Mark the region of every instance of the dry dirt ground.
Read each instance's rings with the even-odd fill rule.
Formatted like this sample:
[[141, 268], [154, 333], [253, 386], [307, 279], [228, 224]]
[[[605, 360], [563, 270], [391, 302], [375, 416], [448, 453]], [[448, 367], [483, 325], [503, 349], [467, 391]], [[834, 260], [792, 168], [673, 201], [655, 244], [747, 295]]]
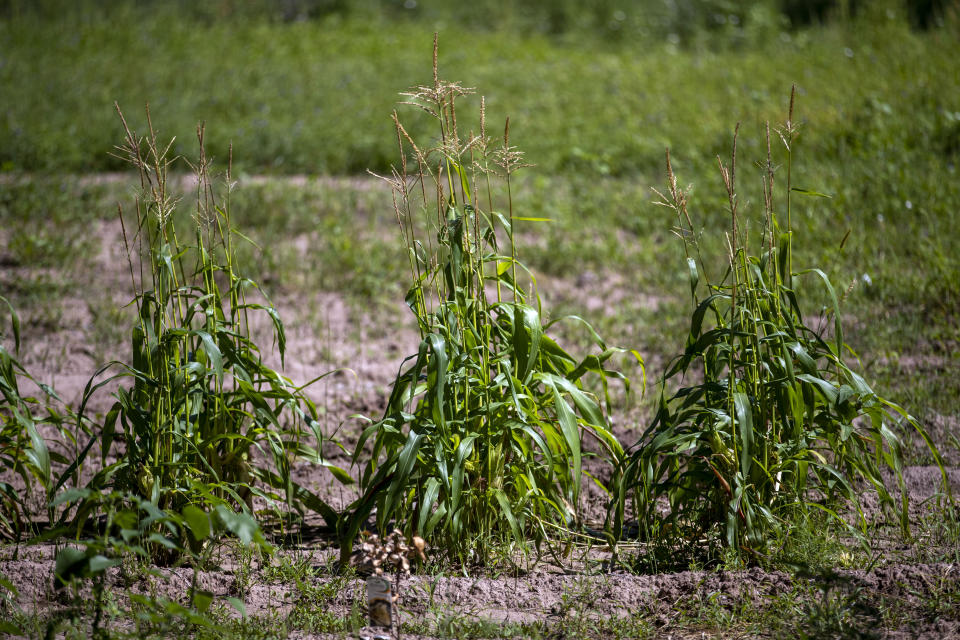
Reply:
[[[933, 497], [940, 474], [934, 467], [907, 467], [905, 474], [913, 503], [911, 514], [921, 538], [905, 545], [892, 528], [880, 532], [874, 542], [875, 561], [871, 570], [838, 568], [832, 573], [802, 574], [756, 568], [726, 571], [700, 568], [643, 576], [609, 564], [609, 550], [579, 548], [560, 566], [548, 557], [519, 571], [483, 570], [412, 576], [399, 582], [401, 620], [425, 624], [454, 636], [480, 621], [548, 624], [554, 638], [590, 635], [591, 620], [641, 619], [651, 636], [676, 638], [778, 636], [777, 630], [756, 629], [735, 620], [761, 619], [829, 618], [832, 607], [845, 603], [861, 616], [852, 621], [850, 635], [875, 633], [886, 638], [960, 637], [960, 572], [955, 553], [940, 548]], [[358, 427], [351, 414], [379, 415], [403, 356], [415, 352], [418, 338], [399, 301], [394, 311], [367, 311], [335, 292], [284, 292], [274, 300], [289, 329], [285, 375], [301, 383], [325, 371], [343, 369], [312, 387], [311, 395], [326, 411], [324, 430], [344, 440], [348, 449]], [[20, 309], [25, 319], [22, 362], [38, 379], [52, 384], [68, 404], [76, 406], [90, 377], [105, 358], [127, 357], [123, 334], [100, 336], [84, 290], [52, 302], [55, 308]], [[308, 534], [285, 546], [274, 560], [243, 559], [226, 550], [197, 581], [217, 597], [241, 596], [250, 616], [275, 616], [278, 627], [304, 594], [301, 588], [268, 569], [285, 559], [291, 563], [318, 568], [315, 587], [341, 580], [328, 571], [336, 554], [328, 539]], [[68, 605], [52, 590], [53, 546], [0, 546], [0, 572], [18, 588], [16, 604], [24, 610], [61, 610]], [[118, 224], [99, 221], [94, 231], [103, 244], [88, 274], [73, 274], [120, 306], [130, 300], [130, 287]], [[161, 569], [162, 578], [125, 570], [111, 569], [107, 589], [121, 599], [125, 590], [182, 598], [192, 581], [190, 569]], [[355, 496], [323, 471], [302, 463], [295, 470], [296, 479], [341, 508]], [[349, 616], [363, 601], [363, 579], [352, 577], [339, 585], [331, 601], [321, 606], [337, 616]], [[592, 306], [596, 281], [563, 284]], [[634, 434], [626, 426], [638, 418], [623, 408], [613, 419], [626, 442]], [[0, 286], [31, 267], [0, 262]], [[955, 453], [948, 458], [950, 483], [960, 494], [960, 461]], [[946, 417], [932, 429], [938, 440], [957, 430], [957, 420]], [[112, 401], [108, 392], [99, 393], [91, 408], [102, 412]], [[332, 448], [333, 461], [348, 467], [349, 457]], [[342, 637], [350, 633], [311, 635], [296, 631], [291, 637]], [[621, 553], [628, 560], [634, 552], [628, 545]]]

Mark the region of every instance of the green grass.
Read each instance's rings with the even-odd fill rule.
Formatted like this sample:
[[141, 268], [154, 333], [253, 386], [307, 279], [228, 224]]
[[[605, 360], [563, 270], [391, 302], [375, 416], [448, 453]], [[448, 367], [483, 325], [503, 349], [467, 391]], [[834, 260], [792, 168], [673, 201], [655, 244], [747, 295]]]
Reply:
[[[283, 24], [238, 18], [202, 23], [174, 11], [121, 9], [91, 13], [83, 19], [25, 17], [0, 21], [5, 63], [0, 70], [0, 90], [16, 97], [0, 123], [0, 161], [7, 169], [77, 171], [121, 167], [107, 155], [115, 141], [112, 101], [134, 106], [149, 101], [171, 132], [190, 131], [198, 119], [210, 122], [207, 141], [212, 155], [223, 159], [229, 139], [235, 143], [237, 170], [278, 173], [357, 173], [369, 168], [383, 171], [393, 158], [390, 112], [399, 90], [430, 73], [425, 62], [436, 25], [420, 22], [341, 18]], [[615, 47], [598, 47], [593, 39], [565, 40], [468, 30], [455, 23], [441, 27], [445, 73], [484, 88], [490, 109], [512, 116], [516, 141], [543, 173], [586, 172], [596, 175], [649, 175], [660, 172], [662, 149], [669, 144], [680, 158], [706, 165], [724, 148], [732, 122], [752, 124], [775, 118], [783, 110], [786, 87], [797, 81], [809, 113], [823, 114], [816, 127], [816, 156], [822, 160], [881, 151], [895, 141], [899, 153], [930, 149], [956, 152], [958, 82], [950, 64], [955, 41], [948, 30], [920, 36], [894, 20], [784, 33], [744, 49], [683, 48], [655, 40], [626, 41]], [[189, 150], [188, 136], [181, 135], [177, 149]], [[899, 127], [883, 126], [897, 119]]]

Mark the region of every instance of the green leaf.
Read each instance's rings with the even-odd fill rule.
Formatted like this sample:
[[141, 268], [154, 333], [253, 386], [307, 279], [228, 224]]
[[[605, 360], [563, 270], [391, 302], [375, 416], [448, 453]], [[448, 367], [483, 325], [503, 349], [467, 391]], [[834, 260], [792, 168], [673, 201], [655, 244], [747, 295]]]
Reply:
[[218, 382], [222, 383], [224, 374], [221, 350], [217, 347], [209, 333], [199, 330], [194, 332], [202, 341], [204, 351], [216, 374]]
[[494, 492], [495, 497], [500, 505], [503, 515], [508, 522], [511, 531], [517, 544], [523, 546], [525, 542], [521, 531], [510, 504], [509, 500], [502, 490], [496, 489]]
[[259, 544], [263, 541], [263, 537], [256, 520], [246, 513], [239, 513], [235, 512], [223, 505], [218, 505], [215, 510], [215, 515], [227, 530], [237, 536], [243, 545], [248, 545], [255, 542]]
[[834, 406], [837, 400], [839, 392], [838, 388], [831, 382], [815, 376], [807, 374], [799, 374], [797, 379], [811, 384], [818, 388], [826, 400], [829, 405]]
[[18, 627], [13, 623], [5, 620], [0, 622], [0, 633], [8, 635], [18, 636], [20, 635], [24, 635], [23, 629], [22, 631], [20, 627]]
[[210, 520], [208, 514], [194, 505], [186, 505], [183, 509], [181, 513], [191, 532], [195, 540], [202, 541], [209, 537], [211, 531]]
[[322, 466], [328, 470], [340, 482], [345, 485], [351, 485], [356, 481], [349, 475], [349, 473], [340, 467], [328, 462], [323, 462]]
[[432, 352], [434, 357], [430, 359], [428, 370], [435, 375], [434, 386], [434, 391], [436, 406], [439, 412], [440, 423], [445, 419], [443, 410], [444, 404], [444, 395], [448, 360], [447, 355], [446, 342], [443, 337], [436, 333], [429, 333], [421, 344], [420, 350], [421, 358], [425, 356], [427, 348]]
[[91, 557], [88, 562], [88, 570], [90, 575], [96, 575], [103, 572], [107, 569], [120, 564], [119, 560], [108, 558], [100, 553]]
[[242, 619], [246, 620], [247, 616], [246, 608], [244, 602], [236, 597], [228, 596], [226, 600], [241, 616]]
[[4, 297], [0, 295], [0, 298], [7, 306], [9, 310], [12, 330], [14, 338], [15, 353], [19, 354], [21, 341], [20, 326], [20, 321], [19, 317], [11, 303]]
[[790, 192], [800, 193], [798, 194], [815, 197], [831, 198], [832, 196], [819, 192], [796, 187], [792, 187]]
[[122, 410], [122, 406], [120, 402], [115, 402], [103, 420], [103, 425], [101, 433], [101, 460], [106, 460], [110, 452], [111, 447], [115, 437], [117, 420]]
[[689, 283], [690, 283], [690, 289], [692, 297], [696, 298], [696, 290], [699, 280], [699, 275], [696, 262], [692, 257], [688, 257], [687, 259]]
[[392, 515], [401, 494], [405, 492], [408, 479], [415, 463], [419, 450], [419, 444], [423, 436], [411, 430], [404, 446], [397, 457], [396, 466], [394, 476], [391, 480], [389, 488], [384, 504], [383, 513], [378, 513], [378, 521], [385, 523]]
[[71, 488], [61, 493], [51, 502], [51, 506], [58, 506], [62, 504], [70, 503], [79, 500], [85, 499], [91, 495], [91, 491], [88, 489]]
[[575, 415], [555, 385], [551, 385], [557, 418], [572, 460], [571, 476], [572, 484], [572, 491], [569, 497], [573, 505], [577, 503], [579, 495], [580, 479], [582, 466], [580, 437]]
[[0, 575], [0, 587], [6, 591], [11, 595], [15, 597], [19, 595], [18, 591], [13, 583], [1, 574]]
[[298, 484], [294, 483], [293, 487], [296, 498], [299, 501], [306, 507], [321, 515], [328, 526], [335, 527], [339, 521], [339, 516], [336, 511], [320, 498], [310, 491]]
[[67, 585], [75, 577], [81, 577], [87, 566], [87, 555], [84, 551], [74, 547], [64, 547], [57, 555], [55, 561], [54, 573], [55, 581], [55, 588], [60, 589]]
[[817, 366], [815, 361], [798, 341], [785, 344], [793, 352], [805, 373], [810, 374], [817, 374]]
[[453, 472], [453, 477], [451, 483], [450, 510], [454, 512], [458, 509], [460, 501], [463, 479], [465, 471], [465, 459], [472, 453], [474, 441], [478, 438], [480, 434], [473, 433], [463, 439], [457, 449]]
[[421, 502], [419, 512], [417, 529], [422, 535], [426, 535], [426, 526], [431, 514], [433, 507], [436, 502], [439, 492], [441, 486], [439, 480], [435, 477], [430, 477], [427, 480], [420, 498]]
[[753, 444], [753, 429], [751, 405], [748, 396], [743, 393], [734, 393], [733, 396], [738, 426], [741, 440], [740, 455], [740, 466], [742, 475], [745, 480], [749, 477]]
[[154, 532], [147, 537], [147, 541], [156, 543], [172, 551], [180, 551], [181, 547], [169, 538], [158, 533]]
[[45, 489], [49, 490], [51, 485], [52, 477], [49, 452], [45, 440], [39, 433], [33, 420], [14, 409], [17, 419], [30, 438], [30, 446], [26, 452], [27, 459], [34, 468], [34, 474]]
[[569, 394], [580, 414], [588, 424], [601, 427], [607, 424], [599, 404], [573, 383], [565, 378], [557, 376], [549, 376], [560, 390]]
[[204, 590], [196, 590], [193, 592], [192, 607], [198, 612], [202, 614], [208, 610], [213, 601], [214, 597], [212, 592]]

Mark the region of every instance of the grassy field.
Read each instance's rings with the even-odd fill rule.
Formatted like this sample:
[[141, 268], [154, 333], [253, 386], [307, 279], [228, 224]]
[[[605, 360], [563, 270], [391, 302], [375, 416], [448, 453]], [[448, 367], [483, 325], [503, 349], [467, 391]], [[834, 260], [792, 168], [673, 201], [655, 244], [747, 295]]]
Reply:
[[[653, 3], [647, 15], [632, 5], [583, 9], [570, 2], [499, 11], [492, 0], [475, 4], [484, 17], [427, 2], [408, 10], [397, 3], [290, 2], [290, 16], [257, 4], [195, 9], [175, 3], [79, 5], [0, 3], [0, 255], [0, 294], [20, 315], [19, 332], [0, 328], [4, 348], [78, 335], [82, 344], [25, 350], [21, 361], [41, 381], [80, 350], [90, 371], [126, 355], [138, 305], [121, 308], [116, 284], [128, 265], [115, 263], [117, 203], [122, 203], [129, 231], [137, 225], [135, 177], [125, 160], [116, 101], [134, 130], [147, 132], [146, 102], [160, 141], [175, 137], [170, 154], [197, 157], [196, 124], [205, 121], [204, 146], [218, 173], [232, 160], [229, 224], [251, 241], [216, 244], [200, 306], [232, 296], [235, 261], [277, 304], [291, 333], [323, 335], [324, 349], [368, 340], [373, 349], [417, 328], [404, 303], [410, 268], [389, 185], [365, 172], [387, 175], [398, 161], [394, 108], [413, 140], [436, 145], [435, 122], [400, 102], [402, 90], [432, 83], [430, 57], [434, 31], [439, 33], [439, 72], [483, 94], [487, 134], [498, 139], [509, 115], [510, 139], [529, 165], [510, 177], [510, 214], [549, 222], [517, 222], [509, 234], [538, 281], [545, 322], [569, 314], [583, 315], [609, 344], [637, 350], [645, 362], [649, 391], [628, 401], [615, 392], [611, 411], [624, 447], [635, 442], [658, 408], [658, 384], [671, 358], [684, 350], [691, 318], [689, 274], [674, 212], [655, 204], [667, 185], [666, 147], [680, 187], [688, 186], [692, 232], [714, 277], [729, 265], [730, 202], [717, 163], [729, 166], [736, 124], [738, 225], [755, 254], [765, 219], [766, 122], [771, 126], [777, 215], [785, 221], [787, 158], [779, 137], [796, 87], [790, 163], [793, 269], [822, 268], [839, 294], [849, 363], [880, 395], [906, 408], [930, 432], [952, 469], [960, 456], [960, 257], [958, 160], [960, 156], [960, 21], [949, 12], [931, 30], [917, 31], [898, 3], [880, 3], [817, 26], [792, 25], [770, 2]], [[451, 637], [549, 637], [562, 627], [586, 637], [654, 637], [662, 631], [853, 637], [877, 624], [889, 630], [956, 618], [956, 579], [920, 602], [887, 601], [826, 577], [833, 568], [869, 572], [886, 555], [925, 566], [957, 560], [941, 550], [956, 542], [956, 513], [909, 512], [931, 550], [901, 538], [904, 552], [865, 549], [813, 518], [804, 521], [762, 565], [768, 572], [795, 572], [794, 557], [822, 578], [763, 598], [722, 599], [709, 576], [666, 609], [650, 604], [632, 616], [605, 615], [593, 560], [579, 560], [584, 582], [564, 582], [549, 621], [518, 620], [500, 628], [461, 612], [433, 591], [466, 570], [450, 557], [430, 566], [432, 579], [404, 633]], [[4, 577], [0, 605], [25, 635], [41, 636], [49, 626], [106, 614], [111, 634], [146, 632], [275, 637], [294, 632], [343, 634], [361, 625], [350, 579], [332, 576], [333, 561], [280, 545], [278, 555], [257, 560], [261, 551], [233, 548], [230, 596], [242, 604], [258, 583], [292, 585], [283, 623], [266, 612], [236, 621], [233, 607], [190, 601], [189, 612], [159, 598], [80, 605], [84, 587], [74, 586], [72, 607], [30, 616], [19, 610]], [[209, 568], [208, 535], [251, 537], [245, 523], [214, 512], [247, 499], [228, 493], [187, 500], [209, 510], [210, 531], [201, 536], [181, 497], [194, 489], [158, 494], [142, 475], [128, 478], [128, 490], [172, 513], [160, 526], [181, 532], [174, 567]], [[176, 339], [194, 340], [163, 353], [177, 367], [203, 367], [218, 390], [237, 332], [215, 333], [209, 305], [203, 330], [189, 308]], [[179, 164], [170, 179], [170, 220], [188, 229], [200, 209]], [[149, 576], [151, 564], [129, 550], [153, 530], [141, 529], [110, 549], [88, 545], [88, 557], [126, 558], [120, 573]], [[806, 320], [828, 338], [833, 334], [830, 297], [813, 284], [797, 286]], [[305, 431], [316, 422], [294, 386], [247, 396], [254, 421], [262, 399], [300, 408]], [[514, 543], [493, 537], [495, 558], [476, 577], [493, 580], [512, 570]], [[457, 103], [461, 138], [479, 134], [480, 101], [466, 96]], [[345, 335], [331, 336], [333, 321], [318, 292], [342, 298], [351, 318]], [[111, 517], [137, 509], [135, 500], [113, 494], [92, 508]], [[558, 339], [579, 353], [595, 342], [588, 333], [559, 324]], [[906, 465], [934, 465], [936, 457], [914, 436], [903, 454]], [[94, 407], [92, 421], [58, 433], [68, 439], [110, 419], [109, 404]], [[740, 569], [751, 563], [735, 555], [709, 556], [706, 569]], [[300, 447], [299, 430], [272, 458], [281, 471]], [[42, 466], [32, 459], [7, 465], [0, 482]], [[288, 505], [306, 498], [261, 474]], [[640, 385], [637, 362], [619, 355], [612, 359]], [[382, 413], [387, 396], [369, 399], [355, 411]], [[241, 467], [216, 472], [249, 482], [245, 453]], [[404, 354], [389, 351], [379, 357], [392, 372]], [[2, 441], [4, 457], [26, 441], [19, 436]], [[355, 425], [342, 433], [349, 450], [360, 433]], [[126, 407], [118, 424], [136, 424], [136, 411]], [[702, 556], [683, 557], [692, 570], [704, 570]], [[224, 359], [209, 358], [211, 333]], [[6, 394], [5, 424], [18, 406]], [[142, 543], [156, 562], [156, 540]], [[461, 463], [470, 447], [453, 447]], [[505, 191], [494, 209], [507, 210]], [[198, 470], [175, 481], [191, 484]], [[81, 322], [68, 306], [83, 306]], [[224, 591], [205, 583], [202, 594]]]

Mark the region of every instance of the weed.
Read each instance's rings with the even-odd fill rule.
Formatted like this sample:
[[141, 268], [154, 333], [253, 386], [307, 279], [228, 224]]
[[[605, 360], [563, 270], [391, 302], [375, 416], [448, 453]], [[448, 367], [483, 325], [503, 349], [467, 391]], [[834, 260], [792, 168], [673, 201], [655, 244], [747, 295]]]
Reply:
[[0, 633], [7, 635], [23, 635], [24, 631], [19, 623], [23, 617], [23, 613], [14, 601], [18, 594], [14, 585], [0, 572], [0, 612], [3, 618], [0, 622]]
[[317, 573], [308, 556], [300, 554], [293, 555], [283, 554], [277, 554], [272, 558], [272, 562], [264, 567], [260, 578], [267, 583], [306, 582], [315, 578]]
[[854, 584], [828, 571], [818, 579], [819, 597], [805, 603], [798, 619], [797, 636], [804, 639], [822, 638], [867, 639], [880, 637], [877, 628], [882, 614], [876, 604], [860, 586]]
[[354, 605], [346, 617], [339, 615], [332, 610], [330, 605], [337, 596], [346, 590], [351, 581], [351, 575], [339, 575], [328, 579], [296, 579], [296, 598], [293, 608], [287, 617], [287, 624], [294, 628], [313, 633], [335, 633], [360, 628], [365, 624], [364, 613], [356, 603], [361, 599], [357, 593], [353, 599]]

